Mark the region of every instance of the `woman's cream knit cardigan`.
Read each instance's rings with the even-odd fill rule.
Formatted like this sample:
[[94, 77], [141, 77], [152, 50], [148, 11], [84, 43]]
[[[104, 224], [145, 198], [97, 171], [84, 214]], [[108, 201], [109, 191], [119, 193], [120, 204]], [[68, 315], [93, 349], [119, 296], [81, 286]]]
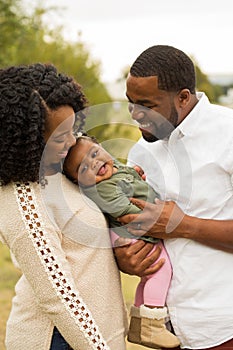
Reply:
[[60, 174], [48, 177], [48, 185], [43, 189], [37, 184], [11, 184], [0, 188], [0, 239], [9, 246], [14, 257], [23, 274], [16, 286], [16, 295], [13, 300], [12, 310], [7, 324], [6, 343], [6, 350], [49, 350], [54, 326], [58, 328], [66, 340], [74, 350], [104, 349], [125, 350], [126, 313], [121, 291], [119, 273], [112, 253], [107, 226], [104, 217], [97, 207], [88, 199], [81, 195], [77, 187]]

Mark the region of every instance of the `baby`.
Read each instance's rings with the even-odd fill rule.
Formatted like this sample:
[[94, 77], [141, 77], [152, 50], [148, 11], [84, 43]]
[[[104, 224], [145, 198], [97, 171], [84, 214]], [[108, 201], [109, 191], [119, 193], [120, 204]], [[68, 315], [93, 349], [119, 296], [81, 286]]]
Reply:
[[94, 138], [83, 135], [77, 138], [76, 143], [70, 150], [65, 160], [63, 170], [66, 176], [74, 182], [78, 184], [84, 193], [96, 203], [109, 220], [109, 224], [114, 233], [114, 245], [122, 244], [124, 239], [118, 237], [132, 238], [132, 245], [136, 239], [141, 239], [152, 242], [161, 246], [162, 250], [160, 257], [165, 258], [165, 262], [161, 269], [153, 275], [142, 277], [140, 282], [137, 287], [134, 304], [131, 308], [131, 315], [130, 326], [128, 336], [128, 341], [153, 348], [163, 347], [168, 348], [177, 347], [180, 343], [176, 336], [167, 330], [165, 323], [168, 315], [166, 305], [166, 298], [171, 279], [172, 271], [169, 258], [161, 240], [145, 236], [137, 237], [130, 234], [125, 227], [118, 222], [117, 218], [123, 215], [131, 213], [140, 213], [141, 209], [130, 202], [129, 197], [139, 198], [153, 203], [155, 199], [158, 195], [139, 175], [135, 169], [124, 165], [112, 157]]

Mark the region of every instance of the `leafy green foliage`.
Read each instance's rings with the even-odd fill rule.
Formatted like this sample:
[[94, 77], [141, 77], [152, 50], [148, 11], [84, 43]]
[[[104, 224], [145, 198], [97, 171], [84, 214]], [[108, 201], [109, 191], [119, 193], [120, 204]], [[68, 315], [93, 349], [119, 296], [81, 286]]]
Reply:
[[128, 153], [130, 149], [136, 141], [140, 138], [141, 134], [139, 130], [137, 125], [134, 123], [128, 110], [128, 102], [113, 102], [111, 103], [107, 103], [90, 107], [84, 112], [86, 115], [85, 131], [90, 135], [96, 137], [99, 142], [101, 142], [102, 146], [116, 158], [124, 163], [126, 161]]
[[0, 41], [0, 48], [1, 52], [0, 59], [0, 66], [4, 67], [17, 64], [27, 64], [35, 62], [51, 63], [58, 67], [59, 70], [73, 76], [82, 86], [90, 104], [95, 104], [109, 102], [111, 99], [104, 85], [100, 79], [100, 63], [92, 59], [80, 36], [77, 42], [73, 43], [66, 42], [62, 35], [62, 27], [51, 30], [43, 23], [43, 16], [49, 11], [55, 11], [55, 9], [45, 9], [38, 4], [31, 15], [26, 15], [22, 5], [22, 1], [18, 0], [0, 0], [0, 30], [1, 34]]
[[199, 67], [197, 63], [195, 65], [196, 72], [196, 76], [197, 82], [196, 81], [197, 88], [200, 92], [201, 91], [205, 92], [209, 99], [212, 103], [217, 103], [220, 96], [223, 95], [223, 88], [219, 85], [212, 84], [209, 80], [207, 75], [206, 74], [202, 72], [201, 68]]

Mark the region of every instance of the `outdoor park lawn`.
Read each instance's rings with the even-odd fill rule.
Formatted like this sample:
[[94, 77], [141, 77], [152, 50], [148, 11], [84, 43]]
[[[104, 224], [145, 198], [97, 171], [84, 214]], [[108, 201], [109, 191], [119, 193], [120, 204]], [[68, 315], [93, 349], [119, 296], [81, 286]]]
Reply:
[[[12, 263], [9, 253], [8, 248], [0, 243], [0, 349], [5, 350], [4, 342], [6, 321], [8, 317], [10, 311], [11, 305], [11, 301], [14, 294], [14, 286], [20, 276], [20, 271], [15, 268]], [[127, 307], [129, 308], [133, 301], [134, 294], [138, 281], [138, 277], [129, 276], [122, 273], [122, 285], [125, 299]], [[144, 350], [149, 349], [144, 347], [128, 343], [127, 346], [127, 350]]]
[[20, 272], [13, 265], [9, 253], [8, 248], [0, 243], [0, 349], [3, 350], [5, 349], [4, 345], [5, 327], [6, 322], [11, 306], [11, 300], [14, 294], [14, 286], [16, 282], [20, 276]]

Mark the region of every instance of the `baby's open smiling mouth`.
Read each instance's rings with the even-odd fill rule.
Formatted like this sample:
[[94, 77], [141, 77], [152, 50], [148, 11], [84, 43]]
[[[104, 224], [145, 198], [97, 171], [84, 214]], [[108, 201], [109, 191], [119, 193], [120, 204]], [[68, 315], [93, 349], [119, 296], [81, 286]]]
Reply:
[[102, 165], [99, 169], [97, 173], [97, 175], [104, 175], [106, 171], [106, 163]]

